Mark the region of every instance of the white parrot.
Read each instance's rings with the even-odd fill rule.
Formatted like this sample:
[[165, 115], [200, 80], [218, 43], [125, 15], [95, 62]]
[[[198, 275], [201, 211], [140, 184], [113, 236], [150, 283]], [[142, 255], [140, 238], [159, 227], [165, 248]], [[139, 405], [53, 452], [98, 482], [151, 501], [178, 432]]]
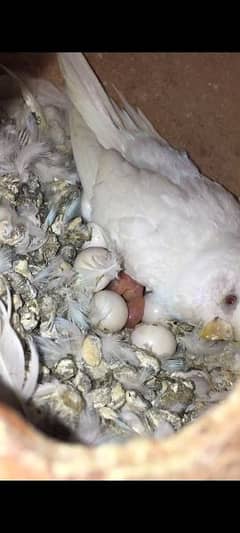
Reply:
[[140, 110], [135, 110], [122, 98], [124, 108], [120, 109], [107, 95], [82, 53], [60, 53], [58, 57], [71, 103], [70, 116], [70, 132], [75, 160], [84, 191], [82, 209], [85, 218], [102, 226], [108, 233], [124, 259], [125, 271], [145, 287], [149, 293], [146, 297], [147, 315], [148, 321], [154, 320], [157, 312], [164, 318], [173, 318], [202, 326], [202, 336], [207, 339], [240, 338], [240, 206], [237, 200], [221, 186], [202, 175], [186, 153], [177, 151], [161, 138]]

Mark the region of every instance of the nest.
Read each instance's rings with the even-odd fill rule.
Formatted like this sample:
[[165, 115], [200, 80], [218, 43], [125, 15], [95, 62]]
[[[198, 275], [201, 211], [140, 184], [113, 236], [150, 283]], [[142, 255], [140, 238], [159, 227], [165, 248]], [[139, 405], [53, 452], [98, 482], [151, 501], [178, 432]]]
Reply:
[[[124, 444], [109, 444], [97, 448], [78, 445], [63, 444], [52, 440], [38, 432], [13, 411], [2, 405], [0, 411], [0, 431], [1, 445], [0, 466], [2, 479], [148, 479], [239, 479], [239, 463], [238, 440], [239, 436], [238, 417], [240, 388], [238, 384], [224, 402], [208, 411], [189, 426], [177, 433], [160, 441], [144, 438], [132, 439]], [[56, 81], [56, 67], [53, 60], [51, 68], [47, 70], [47, 77], [52, 78]], [[46, 77], [46, 72], [41, 72], [41, 76]]]

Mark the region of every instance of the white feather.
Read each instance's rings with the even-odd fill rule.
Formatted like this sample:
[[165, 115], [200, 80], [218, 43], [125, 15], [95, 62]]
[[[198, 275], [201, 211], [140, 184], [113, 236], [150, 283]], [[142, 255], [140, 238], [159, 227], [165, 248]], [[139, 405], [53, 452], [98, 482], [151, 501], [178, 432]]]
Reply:
[[0, 136], [0, 173], [1, 175], [13, 173], [15, 169], [14, 162], [17, 152], [17, 134], [16, 130], [12, 125], [11, 129], [5, 127], [1, 129]]
[[75, 324], [69, 321], [57, 316], [53, 324], [51, 338], [48, 338], [40, 336], [34, 336], [34, 339], [43, 358], [46, 365], [50, 368], [54, 366], [59, 360], [69, 354], [75, 356], [77, 361], [81, 361], [81, 347], [84, 337], [84, 336]]
[[39, 374], [39, 355], [33, 342], [31, 338], [28, 338], [28, 342], [30, 350], [30, 359], [28, 367], [28, 369], [25, 381], [22, 391], [22, 395], [25, 400], [27, 400], [31, 398], [36, 388]]
[[25, 412], [25, 408], [22, 399], [28, 400], [34, 392], [36, 386], [39, 373], [39, 356], [32, 341], [29, 337], [28, 342], [31, 354], [28, 371], [25, 379], [25, 355], [20, 341], [10, 323], [12, 307], [11, 295], [8, 286], [5, 281], [7, 296], [7, 311], [1, 299], [0, 303], [0, 376], [4, 383], [14, 392]]
[[77, 301], [76, 301], [72, 299], [68, 299], [67, 306], [67, 315], [69, 320], [80, 328], [80, 330], [85, 331], [89, 329], [89, 320], [87, 316], [87, 313], [86, 306], [85, 302]]
[[68, 53], [62, 53], [58, 55], [60, 67], [67, 82], [68, 92], [74, 105], [83, 118], [89, 128], [96, 133], [98, 140], [106, 149], [114, 148], [121, 150], [122, 144], [119, 130], [122, 126], [121, 118], [114, 108], [104, 90], [86, 61], [82, 54]]
[[49, 398], [54, 394], [56, 393], [57, 387], [61, 386], [57, 380], [55, 379], [48, 383], [46, 383], [38, 385], [33, 398], [34, 402], [41, 403], [42, 400], [44, 400], [49, 397]]
[[76, 431], [77, 435], [79, 439], [83, 444], [90, 445], [94, 445], [96, 440], [100, 435], [101, 431], [100, 424], [100, 418], [96, 410], [92, 407], [87, 406], [84, 411], [80, 414], [79, 423], [78, 427]]
[[75, 183], [80, 181], [76, 173], [72, 171], [70, 173], [65, 164], [57, 163], [53, 162], [53, 160], [51, 156], [45, 159], [45, 160], [41, 159], [41, 160], [35, 163], [34, 168], [42, 184], [45, 185], [50, 183], [54, 180], [64, 180], [74, 184]]
[[36, 240], [40, 240], [42, 244], [46, 238], [46, 235], [44, 230], [40, 225], [40, 221], [38, 217], [38, 209], [33, 205], [23, 205], [18, 207], [19, 222], [22, 222], [25, 226], [31, 237], [36, 238]]
[[25, 375], [25, 359], [22, 346], [15, 332], [10, 324], [8, 313], [2, 301], [0, 299], [0, 375], [5, 384], [19, 394], [22, 392]]
[[55, 328], [59, 336], [63, 336], [71, 338], [77, 337], [81, 337], [81, 333], [76, 325], [75, 326], [72, 322], [61, 317], [56, 317], [55, 322]]
[[167, 141], [160, 136], [153, 126], [140, 109], [135, 110], [127, 101], [121, 92], [113, 85], [114, 89], [118, 95], [124, 107], [123, 109], [120, 109], [115, 102], [111, 99], [112, 104], [114, 107], [117, 113], [121, 118], [123, 125], [126, 130], [137, 132], [144, 132], [149, 135], [161, 141], [161, 144], [166, 146], [168, 145]]
[[51, 184], [52, 181], [61, 180], [65, 183], [75, 184], [78, 183], [79, 185], [79, 178], [76, 171], [75, 167], [73, 165], [72, 156], [72, 152], [67, 156], [66, 154], [61, 152], [50, 146], [51, 150], [41, 159], [36, 162], [34, 166], [34, 170], [38, 175], [41, 182], [44, 186], [48, 186], [48, 191], [52, 197]]
[[144, 436], [142, 435], [147, 434], [147, 431], [145, 426], [140, 417], [135, 413], [131, 411], [124, 407], [121, 411], [120, 417], [120, 421], [124, 423], [132, 432]]
[[114, 371], [114, 375], [115, 379], [121, 383], [126, 390], [134, 390], [139, 392], [143, 394], [147, 392], [147, 388], [144, 384], [150, 377], [152, 373], [151, 369], [147, 368], [144, 369], [139, 372], [134, 372], [132, 368], [129, 367], [129, 370], [126, 366], [126, 371], [124, 372], [121, 370]]
[[12, 268], [12, 250], [6, 247], [0, 247], [0, 273], [8, 273]]
[[198, 356], [211, 355], [221, 354], [224, 350], [224, 349], [228, 344], [227, 342], [223, 341], [212, 342], [199, 338], [199, 334], [198, 330], [194, 329], [191, 333], [187, 333], [183, 336], [179, 338], [179, 346], [188, 352], [194, 354]]
[[33, 114], [35, 114], [40, 122], [39, 127], [42, 128], [46, 128], [46, 124], [44, 115], [40, 105], [35, 97], [29, 89], [28, 85], [27, 85], [25, 76], [12, 71], [4, 65], [1, 65], [1, 68], [13, 79], [20, 89], [23, 100], [24, 99], [25, 103], [29, 108]]
[[39, 350], [43, 358], [44, 362], [48, 367], [48, 368], [52, 368], [60, 359], [64, 357], [69, 353], [71, 353], [70, 340], [68, 339], [60, 340], [55, 340], [43, 337], [38, 336], [34, 336], [34, 339]]
[[42, 229], [32, 226], [30, 232], [29, 230], [30, 239], [30, 243], [25, 246], [23, 244], [22, 247], [18, 246], [16, 248], [17, 253], [26, 254], [26, 253], [30, 253], [34, 251], [39, 249], [44, 243], [45, 242], [47, 237], [45, 231]]
[[107, 363], [111, 363], [117, 361], [137, 367], [139, 366], [139, 362], [132, 347], [122, 340], [120, 335], [102, 335], [102, 348], [104, 357]]
[[26, 173], [27, 170], [40, 159], [46, 156], [49, 152], [49, 147], [46, 143], [37, 142], [36, 143], [32, 143], [22, 148], [22, 149], [17, 156], [15, 160], [15, 165], [18, 173], [22, 181], [27, 181], [28, 177]]
[[[60, 90], [49, 81], [44, 79], [38, 78], [32, 78], [26, 75], [25, 76], [28, 86], [32, 93], [37, 99], [40, 105], [45, 108], [47, 106], [53, 106], [60, 110], [67, 110], [68, 106], [68, 101], [66, 96], [63, 91]], [[47, 112], [46, 115], [48, 117]]]
[[69, 264], [69, 268], [66, 268], [66, 264], [61, 256], [57, 256], [51, 260], [47, 266], [47, 267], [40, 271], [34, 276], [33, 283], [37, 286], [41, 286], [42, 290], [48, 291], [49, 290], [54, 290], [64, 285], [68, 282], [70, 282], [73, 277], [74, 273]]
[[0, 207], [0, 222], [3, 222], [3, 226], [1, 230], [3, 233], [3, 238], [5, 239], [11, 235], [15, 231], [17, 226], [25, 226], [24, 231], [19, 237], [19, 239], [16, 244], [16, 251], [20, 254], [24, 254], [34, 250], [40, 247], [43, 243], [46, 237], [45, 233], [39, 226], [39, 221], [33, 215], [33, 208], [26, 207], [23, 214], [19, 215], [13, 207], [5, 200], [2, 200]]

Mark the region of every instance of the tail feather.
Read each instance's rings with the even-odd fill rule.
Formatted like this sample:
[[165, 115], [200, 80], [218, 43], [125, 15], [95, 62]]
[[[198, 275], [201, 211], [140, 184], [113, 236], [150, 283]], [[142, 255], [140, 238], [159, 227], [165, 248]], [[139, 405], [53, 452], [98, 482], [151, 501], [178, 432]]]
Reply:
[[148, 120], [140, 110], [136, 110], [129, 104], [118, 90], [114, 87], [124, 107], [121, 110], [114, 100], [110, 99], [89, 64], [81, 53], [60, 53], [58, 56], [61, 70], [65, 79], [70, 99], [72, 103], [81, 115], [91, 131], [95, 133], [99, 143], [105, 148], [118, 150], [122, 155], [126, 155], [127, 149], [128, 141], [133, 141], [136, 135], [140, 133], [156, 138], [163, 144], [168, 144], [159, 135]]
[[104, 148], [109, 149], [113, 148], [122, 152], [122, 147], [121, 130], [122, 126], [121, 119], [94, 73], [82, 53], [60, 53], [58, 56], [60, 67], [66, 82], [69, 97], [72, 103], [81, 115], [85, 122], [92, 132], [94, 132], [99, 142]]
[[122, 123], [127, 130], [133, 132], [133, 131], [145, 133], [149, 136], [156, 138], [161, 142], [161, 144], [167, 145], [168, 144], [166, 140], [162, 138], [159, 134], [154, 128], [151, 123], [144, 114], [139, 108], [135, 109], [130, 105], [120, 91], [114, 86], [113, 87], [116, 92], [124, 107], [121, 111], [117, 105], [112, 99], [113, 106], [116, 106], [116, 111], [121, 117]]
[[85, 194], [86, 208], [86, 219], [90, 221], [91, 200], [98, 173], [102, 163], [102, 154], [105, 149], [109, 150], [113, 149], [120, 153], [125, 160], [136, 167], [154, 170], [165, 169], [166, 163], [172, 167], [177, 155], [172, 154], [172, 148], [168, 153], [168, 143], [162, 139], [152, 125], [140, 110], [133, 108], [125, 99], [117, 89], [115, 89], [122, 104], [122, 110], [113, 99], [109, 98], [87, 61], [81, 53], [60, 53], [58, 57], [61, 69], [66, 82], [67, 89], [72, 105], [70, 113], [70, 127], [73, 150], [76, 163]]

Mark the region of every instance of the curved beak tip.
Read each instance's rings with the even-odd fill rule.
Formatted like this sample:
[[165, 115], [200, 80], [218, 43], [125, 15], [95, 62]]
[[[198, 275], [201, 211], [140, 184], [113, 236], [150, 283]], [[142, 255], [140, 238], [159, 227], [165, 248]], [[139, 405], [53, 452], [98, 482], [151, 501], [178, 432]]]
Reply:
[[227, 340], [233, 340], [234, 338], [233, 328], [232, 328], [231, 324], [222, 319], [218, 318], [215, 318], [204, 325], [202, 329], [200, 330], [199, 335], [200, 338], [208, 341]]

